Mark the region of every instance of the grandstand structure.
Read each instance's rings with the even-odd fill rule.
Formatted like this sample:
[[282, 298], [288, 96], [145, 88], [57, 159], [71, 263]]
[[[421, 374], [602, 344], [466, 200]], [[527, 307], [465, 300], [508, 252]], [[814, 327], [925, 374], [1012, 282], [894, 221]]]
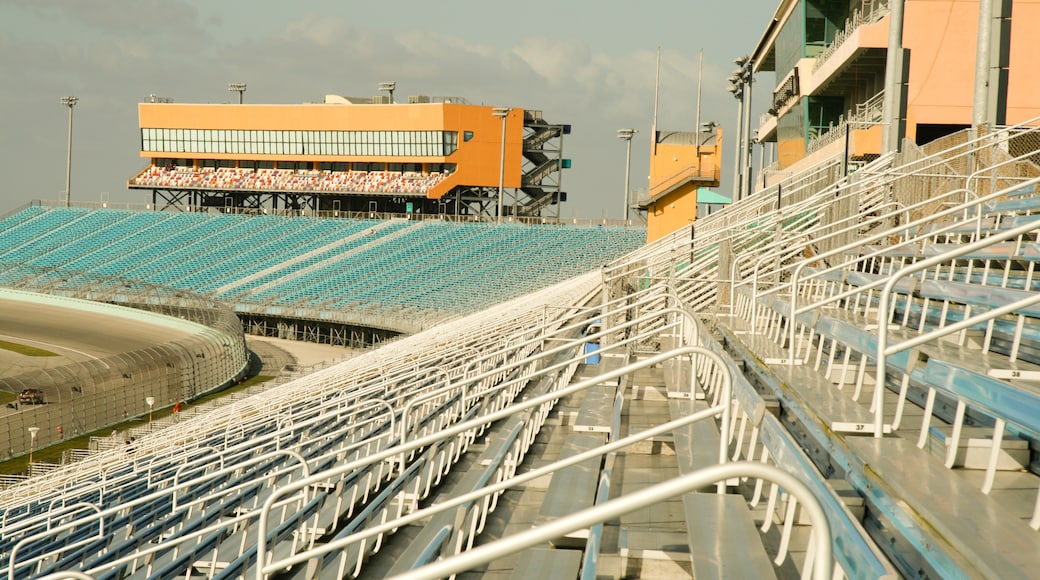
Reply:
[[1040, 221], [1040, 131], [1035, 124], [1001, 128], [977, 137], [968, 130], [939, 142], [882, 156], [845, 177], [838, 156], [581, 275], [411, 334], [358, 356], [139, 437], [134, 453], [102, 451], [0, 492], [0, 553], [12, 578], [75, 571], [78, 577], [179, 578], [508, 577], [850, 577], [1029, 577], [1038, 569], [1040, 400], [1035, 268]]
[[[783, 0], [748, 67], [779, 66], [774, 127], [782, 166], [754, 194], [642, 244], [643, 232], [630, 228], [492, 223], [487, 218], [535, 219], [549, 186], [495, 216], [497, 168], [521, 167], [521, 110], [499, 112], [458, 102], [393, 104], [334, 98], [313, 106], [219, 105], [142, 104], [142, 155], [151, 161], [135, 186], [154, 191], [149, 211], [32, 205], [0, 219], [0, 283], [23, 290], [121, 303], [125, 287], [149, 288], [134, 305], [176, 311], [182, 294], [209, 299], [241, 317], [250, 332], [344, 344], [378, 344], [352, 359], [302, 372], [137, 430], [132, 448], [99, 444], [65, 465], [31, 465], [32, 478], [0, 486], [0, 560], [10, 578], [314, 579], [343, 578], [1027, 578], [1040, 568], [1040, 281], [1040, 117], [968, 128], [931, 118], [927, 91], [905, 117], [912, 130], [894, 151], [874, 150], [878, 40], [890, 3]], [[364, 142], [318, 132], [445, 131], [420, 143], [387, 134], [376, 145], [468, 146], [482, 181], [475, 186], [445, 150], [407, 167], [373, 166], [374, 148], [355, 159], [292, 159], [293, 154], [344, 156], [345, 147]], [[701, 166], [702, 134], [658, 134], [654, 146], [679, 145], [694, 156], [661, 166], [662, 196], [678, 193], [693, 208], [698, 184], [719, 179], [717, 162]], [[404, 129], [387, 121], [401, 111], [437, 111], [444, 118]], [[925, 26], [938, 3], [906, 1], [909, 28]], [[468, 142], [465, 124], [449, 127], [449, 109], [477, 124]], [[839, 98], [859, 113], [831, 126]], [[954, 3], [949, 24], [960, 31], [968, 3]], [[418, 190], [400, 192], [406, 170]], [[386, 211], [409, 219], [373, 219]]]
[[642, 245], [645, 234], [641, 228], [597, 225], [542, 225], [414, 219], [337, 218], [213, 212], [150, 211], [143, 206], [135, 209], [60, 207], [35, 204], [0, 219], [4, 240], [0, 250], [0, 262], [127, 279], [203, 295], [232, 309], [242, 319], [247, 333], [346, 346], [369, 346], [402, 334], [414, 333], [598, 267]]
[[185, 104], [154, 98], [139, 104], [140, 154], [150, 165], [129, 180], [128, 188], [150, 191], [155, 208], [216, 208], [257, 213], [322, 213], [334, 216], [434, 215], [469, 220], [493, 217], [544, 223], [567, 197], [561, 189], [563, 169], [571, 165], [562, 155], [564, 138], [571, 126], [546, 122], [541, 111], [470, 104], [460, 97], [412, 96], [403, 104], [381, 97], [362, 99], [327, 95], [323, 102], [292, 105], [226, 104]]
[[698, 217], [699, 209], [710, 203], [728, 202], [705, 188], [718, 186], [721, 172], [722, 130], [714, 127], [706, 131], [663, 131], [653, 127], [650, 157], [650, 187], [647, 198], [638, 202], [635, 207], [646, 212], [647, 228], [647, 241], [651, 242], [690, 223]]

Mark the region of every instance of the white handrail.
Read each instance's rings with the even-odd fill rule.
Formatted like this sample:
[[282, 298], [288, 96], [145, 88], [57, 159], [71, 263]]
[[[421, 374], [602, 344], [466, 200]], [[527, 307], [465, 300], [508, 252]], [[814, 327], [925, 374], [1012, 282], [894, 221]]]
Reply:
[[532, 547], [558, 537], [660, 502], [664, 498], [675, 497], [713, 483], [739, 477], [752, 477], [774, 482], [793, 495], [805, 507], [813, 526], [810, 550], [814, 551], [812, 574], [813, 580], [830, 580], [832, 571], [832, 555], [829, 523], [818, 501], [806, 485], [793, 476], [779, 468], [756, 462], [734, 462], [704, 468], [680, 477], [569, 515], [542, 526], [536, 527], [467, 551], [460, 554], [394, 577], [397, 580], [432, 580], [453, 575], [526, 548]]
[[[277, 571], [279, 567], [266, 565], [268, 519], [272, 506], [283, 496], [313, 484], [322, 482], [332, 476], [344, 474], [377, 462], [430, 445], [493, 421], [505, 418], [517, 412], [551, 402], [611, 379], [657, 364], [675, 357], [693, 353], [704, 354], [711, 351], [698, 347], [682, 347], [601, 374], [556, 391], [528, 399], [492, 413], [462, 422], [433, 433], [324, 471], [303, 478], [283, 487], [273, 490], [260, 510], [257, 541], [257, 559], [256, 578], [260, 580], [268, 573]], [[725, 435], [728, 421], [724, 421], [722, 428]]]
[[[333, 551], [345, 549], [351, 544], [426, 518], [555, 472], [566, 467], [615, 451], [657, 435], [668, 433], [679, 427], [719, 415], [725, 408], [726, 402], [665, 423], [562, 459], [476, 490], [452, 497], [428, 507], [332, 541], [318, 548], [314, 548], [271, 563], [270, 567], [286, 567], [298, 564]], [[718, 367], [724, 373], [721, 400], [726, 401], [732, 397], [732, 379], [725, 364]], [[722, 361], [715, 355], [712, 360], [718, 364]]]
[[[976, 212], [980, 212], [983, 203], [1000, 197], [1024, 185], [1040, 183], [1040, 178], [1034, 178], [1027, 181], [935, 213], [906, 224], [886, 230], [816, 256], [812, 260], [817, 260], [843, 253], [871, 242], [884, 239], [905, 230], [942, 219], [974, 208]], [[799, 307], [797, 288], [802, 279], [802, 273], [811, 260], [803, 260], [794, 266], [791, 280], [782, 287], [791, 288], [791, 295], [789, 315], [791, 322], [788, 326], [789, 347], [793, 349], [796, 329], [793, 322], [798, 315], [834, 301], [883, 285], [883, 280], [863, 285], [857, 289], [831, 296], [819, 301]], [[882, 255], [888, 250], [916, 244], [929, 237], [959, 227], [959, 222], [953, 222], [934, 231], [928, 232], [916, 238], [911, 238], [852, 259], [848, 263], [854, 263], [873, 257]], [[1007, 238], [1009, 233], [1005, 232], [975, 242], [967, 247], [977, 249]], [[1009, 231], [1014, 232], [1035, 229], [1035, 223], [1031, 229], [1027, 224]], [[822, 272], [835, 271], [847, 264], [827, 267]], [[953, 190], [947, 194], [962, 193], [965, 189]], [[789, 359], [793, 361], [794, 356], [793, 351]]]
[[973, 316], [958, 322], [915, 337], [893, 346], [888, 346], [888, 323], [890, 304], [890, 297], [897, 282], [901, 279], [909, 275], [989, 246], [997, 242], [1022, 235], [1040, 228], [1037, 223], [1030, 222], [1004, 232], [915, 263], [901, 269], [890, 276], [879, 297], [878, 318], [878, 335], [876, 359], [877, 378], [873, 404], [875, 411], [875, 437], [882, 437], [881, 430], [883, 424], [884, 382], [887, 356], [961, 330], [976, 324], [1040, 302], [1040, 293]]

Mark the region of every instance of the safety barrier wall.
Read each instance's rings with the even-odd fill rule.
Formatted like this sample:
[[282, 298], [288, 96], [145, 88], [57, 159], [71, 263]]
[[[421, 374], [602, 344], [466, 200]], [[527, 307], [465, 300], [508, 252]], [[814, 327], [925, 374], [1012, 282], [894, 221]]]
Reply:
[[[46, 403], [40, 405], [14, 402], [0, 409], [0, 456], [9, 457], [28, 453], [32, 444], [37, 447], [97, 430], [130, 418], [147, 416], [149, 412], [192, 399], [237, 380], [244, 374], [248, 360], [242, 328], [233, 312], [205, 299], [182, 292], [146, 285], [120, 284], [117, 291], [102, 290], [113, 281], [97, 277], [91, 278], [100, 284], [90, 284], [81, 279], [73, 285], [58, 287], [48, 280], [57, 271], [24, 267], [8, 266], [0, 274], [5, 286], [18, 285], [20, 289], [2, 289], [4, 297], [102, 313], [116, 318], [141, 321], [178, 330], [182, 338], [149, 347], [105, 357], [96, 357], [57, 366], [29, 370], [0, 379], [0, 389], [16, 395], [26, 388], [37, 388], [43, 391]], [[32, 426], [39, 429], [34, 442], [29, 430]], [[66, 281], [75, 276], [66, 274]]]

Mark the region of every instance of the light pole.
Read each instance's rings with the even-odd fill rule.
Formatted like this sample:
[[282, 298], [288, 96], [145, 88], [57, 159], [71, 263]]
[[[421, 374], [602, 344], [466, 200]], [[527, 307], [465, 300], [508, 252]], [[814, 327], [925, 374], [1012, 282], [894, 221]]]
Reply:
[[31, 467], [33, 459], [33, 455], [36, 439], [40, 428], [34, 426], [28, 428], [30, 436], [30, 444], [29, 463]]
[[618, 130], [618, 138], [626, 141], [626, 168], [625, 177], [624, 202], [622, 217], [623, 221], [627, 223], [630, 209], [630, 171], [631, 149], [631, 142], [634, 135], [638, 130], [630, 128]]
[[727, 80], [732, 84], [728, 89], [738, 101], [738, 138], [736, 144], [735, 169], [734, 202], [750, 193], [750, 178], [745, 184], [745, 178], [749, 177], [751, 152], [750, 133], [750, 117], [753, 76], [753, 62], [747, 55], [733, 60], [738, 67]]
[[243, 95], [247, 88], [247, 84], [243, 82], [233, 82], [228, 84], [228, 88], [229, 92], [238, 92], [239, 96], [238, 104], [243, 104]]
[[727, 90], [732, 93], [738, 103], [737, 116], [737, 127], [736, 138], [734, 142], [735, 153], [734, 158], [733, 189], [732, 196], [733, 202], [739, 201], [740, 197], [740, 191], [741, 177], [740, 168], [742, 156], [741, 151], [741, 145], [743, 133], [743, 86], [739, 82], [739, 78], [732, 76], [728, 79], [732, 84]]
[[745, 124], [744, 133], [745, 159], [744, 166], [744, 182], [742, 186], [744, 197], [749, 197], [753, 192], [752, 160], [753, 156], [753, 147], [757, 142], [757, 137], [752, 137], [751, 119], [752, 115], [754, 74], [753, 63], [750, 58], [745, 56], [735, 60], [735, 63], [742, 67], [744, 80], [746, 85], [746, 103], [744, 107], [744, 120]]
[[396, 82], [392, 81], [386, 82], [380, 82], [378, 86], [378, 90], [381, 91], [388, 92], [389, 96], [389, 103], [393, 105], [394, 101], [393, 94], [396, 88]]
[[504, 166], [506, 127], [507, 119], [510, 109], [501, 107], [492, 108], [492, 114], [497, 117], [501, 118], [502, 124], [500, 158], [500, 164], [497, 208], [498, 214], [497, 219], [498, 223], [503, 223], [503, 205], [504, 173]]
[[[889, 23], [884, 82], [883, 109], [883, 118], [886, 124], [883, 128], [881, 149], [883, 153], [900, 152], [904, 122], [903, 115], [904, 102], [903, 95], [903, 79], [904, 49], [903, 44], [904, 0], [896, 0], [889, 3]], [[985, 9], [984, 2], [980, 2], [980, 12]]]
[[154, 397], [148, 396], [145, 400], [149, 408], [149, 431], [151, 430], [152, 416], [152, 409], [155, 401]]
[[71, 170], [72, 146], [73, 109], [79, 99], [75, 96], [70, 95], [61, 97], [60, 102], [67, 107], [69, 111], [68, 134], [67, 164], [66, 185], [66, 198], [65, 202], [66, 207], [70, 207], [71, 199]]

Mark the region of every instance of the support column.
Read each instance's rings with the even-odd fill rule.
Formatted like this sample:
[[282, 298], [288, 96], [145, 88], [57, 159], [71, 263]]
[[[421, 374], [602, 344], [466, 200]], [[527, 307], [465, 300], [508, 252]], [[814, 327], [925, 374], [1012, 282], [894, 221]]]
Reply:
[[986, 114], [992, 125], [1007, 125], [1007, 103], [1009, 79], [1010, 51], [1011, 46], [1012, 0], [995, 0], [995, 10], [991, 24], [991, 66], [989, 70], [989, 109]]
[[904, 107], [903, 98], [903, 48], [902, 44], [904, 0], [890, 0], [889, 31], [885, 78], [885, 88], [883, 104], [883, 112], [885, 125], [882, 142], [882, 150], [886, 153], [898, 151], [901, 145], [901, 141], [904, 135], [902, 113]]
[[989, 72], [991, 60], [990, 56], [991, 38], [992, 0], [979, 0], [979, 10], [977, 28], [977, 39], [973, 97], [972, 127], [974, 136], [979, 136], [980, 130], [986, 124], [989, 111], [989, 83], [990, 79]]

